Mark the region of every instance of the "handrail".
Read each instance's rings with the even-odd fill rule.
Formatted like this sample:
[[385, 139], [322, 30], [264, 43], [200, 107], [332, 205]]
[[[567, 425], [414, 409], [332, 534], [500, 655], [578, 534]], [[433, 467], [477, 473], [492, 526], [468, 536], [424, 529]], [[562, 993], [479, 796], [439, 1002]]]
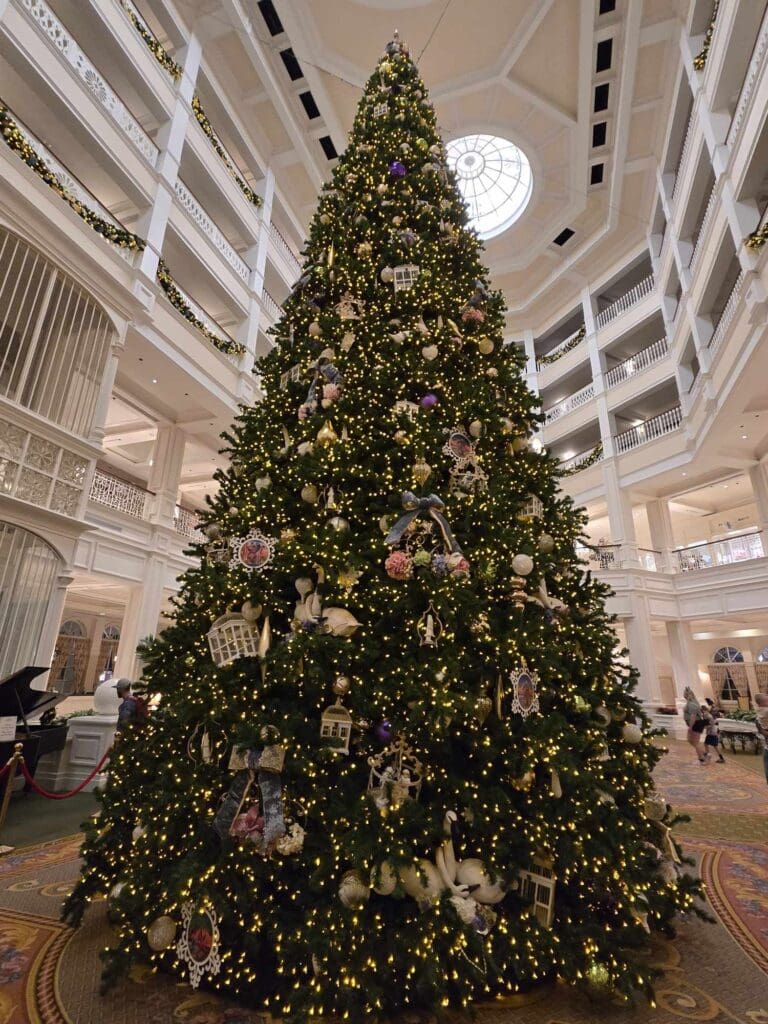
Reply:
[[712, 544], [725, 543], [747, 537], [751, 537], [759, 535], [763, 533], [763, 529], [759, 529], [746, 530], [741, 533], [717, 540], [705, 541], [690, 545], [675, 547], [674, 553], [692, 551], [698, 548], [710, 547]]
[[598, 442], [596, 445], [560, 462], [559, 469], [560, 474], [565, 476], [574, 474], [593, 465], [602, 460], [603, 456], [603, 449], [602, 442]]
[[173, 306], [183, 317], [200, 331], [216, 348], [237, 364], [245, 350], [244, 346], [235, 340], [201, 307], [182, 289], [171, 275], [162, 257], [158, 265], [156, 277], [158, 282]]
[[688, 152], [690, 148], [694, 127], [696, 120], [694, 111], [692, 108], [687, 125], [685, 138], [675, 173], [675, 179], [672, 191], [672, 202], [674, 203], [677, 197], [682, 177], [682, 171], [686, 162]]
[[549, 352], [537, 358], [537, 370], [553, 363], [569, 352], [577, 347], [586, 336], [586, 327], [583, 325], [574, 332]]
[[270, 234], [275, 241], [278, 247], [297, 273], [301, 270], [301, 261], [299, 257], [293, 250], [291, 246], [277, 227], [274, 222], [270, 221]]
[[218, 157], [247, 200], [254, 206], [261, 206], [263, 201], [246, 182], [241, 170], [228, 151], [215, 131], [202, 106], [199, 96], [195, 95], [192, 100], [191, 106], [195, 120]]
[[53, 47], [67, 62], [101, 105], [145, 158], [152, 167], [156, 165], [159, 153], [158, 148], [133, 115], [48, 6], [43, 0], [16, 0], [17, 4], [21, 7]]
[[591, 382], [584, 387], [570, 395], [555, 405], [544, 411], [545, 419], [545, 423], [549, 423], [574, 410], [582, 406], [594, 398], [594, 384]]
[[90, 500], [102, 505], [122, 512], [135, 518], [144, 519], [147, 513], [146, 501], [154, 493], [139, 486], [98, 468], [95, 471], [89, 495]]
[[266, 289], [264, 289], [262, 293], [262, 307], [272, 319], [273, 324], [283, 315], [283, 310]]
[[677, 560], [677, 566], [681, 573], [711, 568], [721, 565], [730, 565], [736, 563], [766, 557], [761, 530], [755, 530], [719, 540], [706, 542], [674, 550], [673, 554]]
[[599, 313], [596, 319], [596, 325], [598, 329], [606, 326], [614, 320], [653, 292], [655, 283], [653, 273], [651, 273]]
[[682, 412], [681, 407], [677, 405], [628, 429], [614, 437], [618, 454], [634, 449], [647, 441], [653, 440], [677, 429], [682, 425]]
[[768, 48], [768, 9], [767, 7], [756, 41], [740, 92], [738, 102], [725, 142], [730, 148], [738, 135], [756, 83], [760, 76], [760, 68]]
[[607, 388], [612, 388], [637, 373], [654, 364], [668, 354], [668, 344], [665, 336], [608, 370], [605, 376], [605, 383]]
[[711, 190], [702, 220], [695, 241], [690, 263], [691, 268], [694, 268], [704, 248], [703, 242], [706, 236], [710, 221], [717, 206], [716, 201], [718, 190], [718, 181], [715, 181]]
[[177, 178], [174, 186], [176, 195], [186, 212], [208, 237], [227, 262], [242, 279], [247, 282], [250, 274], [249, 268], [223, 234], [211, 217], [205, 210], [181, 179]]
[[721, 344], [724, 336], [733, 319], [740, 298], [744, 280], [744, 272], [740, 271], [724, 308], [719, 318], [709, 342], [708, 347], [711, 354], [715, 353]]
[[183, 71], [182, 66], [172, 59], [150, 28], [138, 10], [130, 0], [118, 0], [119, 3], [135, 30], [158, 62], [169, 75], [176, 81], [181, 78]]

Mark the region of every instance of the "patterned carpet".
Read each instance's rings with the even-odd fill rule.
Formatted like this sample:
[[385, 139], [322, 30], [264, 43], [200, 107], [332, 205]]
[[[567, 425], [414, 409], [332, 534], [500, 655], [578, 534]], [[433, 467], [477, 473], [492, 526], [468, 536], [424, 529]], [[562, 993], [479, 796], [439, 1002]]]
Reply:
[[[768, 787], [761, 776], [730, 759], [726, 765], [700, 766], [688, 745], [672, 743], [657, 772], [657, 783], [678, 808], [692, 814], [692, 821], [679, 829], [686, 834], [686, 849], [698, 859], [718, 923], [709, 926], [694, 919], [682, 921], [674, 942], [654, 940], [648, 959], [666, 972], [657, 987], [656, 1009], [591, 1000], [560, 984], [538, 991], [526, 999], [476, 1007], [478, 1024], [679, 1024], [684, 1020], [722, 1024], [768, 1024]], [[78, 836], [20, 849], [0, 859], [0, 1024], [269, 1024], [264, 1015], [238, 1007], [143, 968], [136, 969], [129, 980], [105, 997], [98, 995], [101, 950], [110, 939], [105, 903], [96, 904], [87, 912], [86, 925], [76, 933], [57, 922], [61, 901], [77, 875]], [[465, 1017], [449, 1014], [448, 1021], [465, 1022]], [[408, 1015], [406, 1023], [431, 1018]]]

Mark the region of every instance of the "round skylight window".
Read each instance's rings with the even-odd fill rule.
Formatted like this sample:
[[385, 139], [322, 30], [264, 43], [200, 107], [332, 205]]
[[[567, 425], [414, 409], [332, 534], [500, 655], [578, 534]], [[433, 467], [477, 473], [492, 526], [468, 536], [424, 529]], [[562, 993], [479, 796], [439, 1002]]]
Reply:
[[510, 141], [496, 136], [473, 134], [450, 141], [446, 147], [448, 162], [456, 175], [460, 191], [466, 203], [471, 222], [481, 238], [489, 239], [506, 230], [520, 217], [529, 202], [532, 190], [532, 173], [528, 159], [521, 149]]

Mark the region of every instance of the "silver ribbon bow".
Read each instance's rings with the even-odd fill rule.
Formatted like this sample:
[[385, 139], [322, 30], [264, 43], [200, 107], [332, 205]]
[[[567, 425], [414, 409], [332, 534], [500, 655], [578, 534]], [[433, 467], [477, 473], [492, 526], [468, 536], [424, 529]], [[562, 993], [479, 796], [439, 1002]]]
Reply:
[[392, 527], [386, 537], [386, 543], [393, 545], [398, 543], [402, 538], [409, 525], [422, 513], [426, 513], [437, 523], [448, 551], [452, 553], [464, 554], [452, 533], [450, 526], [441, 511], [446, 507], [444, 503], [435, 493], [419, 498], [410, 490], [402, 493], [402, 505], [406, 512]]

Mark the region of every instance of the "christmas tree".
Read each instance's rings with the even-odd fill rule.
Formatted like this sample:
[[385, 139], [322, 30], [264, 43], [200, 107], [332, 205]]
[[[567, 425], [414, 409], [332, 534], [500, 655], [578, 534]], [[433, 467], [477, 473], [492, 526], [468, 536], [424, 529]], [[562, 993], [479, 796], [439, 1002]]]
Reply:
[[107, 983], [139, 959], [228, 992], [286, 1019], [328, 1014], [367, 1022], [410, 1007], [462, 1006], [556, 976], [617, 992], [651, 991], [652, 973], [642, 956], [650, 929], [669, 932], [675, 913], [692, 909], [699, 883], [681, 872], [668, 806], [653, 790], [651, 771], [659, 756], [604, 608], [606, 589], [584, 571], [573, 550], [584, 529], [584, 514], [558, 493], [557, 464], [531, 440], [541, 415], [522, 378], [520, 349], [503, 341], [503, 300], [491, 289], [421, 81], [404, 44], [391, 42], [364, 90], [347, 149], [318, 201], [300, 278], [274, 331], [277, 345], [259, 366], [267, 398], [241, 413], [226, 440], [231, 463], [210, 506], [200, 566], [185, 574], [172, 625], [145, 650], [144, 690], [159, 701], [146, 724], [126, 728], [115, 749], [100, 815], [86, 836], [83, 875], [64, 911], [76, 922], [93, 896], [107, 892], [118, 936], [107, 958]]

